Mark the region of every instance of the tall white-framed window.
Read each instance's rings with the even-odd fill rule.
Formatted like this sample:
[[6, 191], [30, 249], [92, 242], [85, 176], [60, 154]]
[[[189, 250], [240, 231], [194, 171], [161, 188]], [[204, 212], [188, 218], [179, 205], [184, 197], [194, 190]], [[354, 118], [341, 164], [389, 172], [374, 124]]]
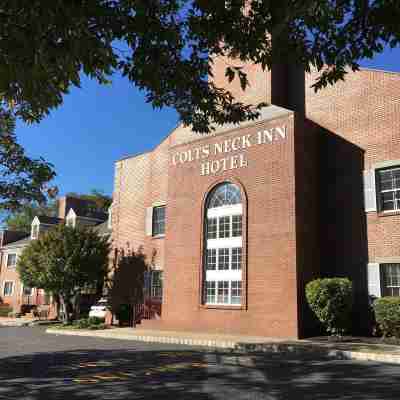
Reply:
[[12, 296], [13, 294], [14, 286], [14, 282], [12, 281], [6, 281], [4, 282], [3, 291], [3, 296]]
[[227, 305], [240, 306], [242, 303], [242, 253], [243, 241], [242, 226], [243, 208], [241, 192], [238, 186], [229, 182], [225, 182], [216, 186], [210, 193], [206, 202], [205, 219], [205, 243], [204, 266], [204, 281], [203, 300], [206, 305]]
[[153, 208], [152, 223], [152, 235], [155, 236], [164, 235], [165, 233], [166, 206], [158, 206]]
[[163, 271], [157, 270], [153, 270], [151, 273], [151, 297], [161, 299], [162, 297], [162, 277]]
[[400, 263], [387, 263], [380, 265], [381, 275], [382, 285], [381, 283], [382, 288], [382, 292], [383, 296], [400, 296]]
[[377, 182], [379, 194], [378, 195], [379, 205], [380, 211], [384, 212], [399, 211], [400, 209], [400, 166], [397, 167], [382, 169], [376, 171]]
[[7, 256], [7, 267], [8, 269], [12, 269], [16, 267], [17, 261], [17, 254], [13, 253], [9, 253]]

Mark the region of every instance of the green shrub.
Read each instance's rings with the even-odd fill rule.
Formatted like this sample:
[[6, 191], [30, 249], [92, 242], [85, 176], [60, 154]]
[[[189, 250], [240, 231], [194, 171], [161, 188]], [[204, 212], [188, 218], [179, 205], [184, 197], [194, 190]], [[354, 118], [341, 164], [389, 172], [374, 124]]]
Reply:
[[8, 315], [12, 312], [12, 308], [10, 306], [6, 305], [1, 305], [0, 308], [0, 317], [8, 317]]
[[91, 325], [99, 325], [105, 322], [105, 320], [104, 318], [96, 317], [89, 317], [87, 320], [90, 326]]
[[89, 328], [91, 330], [100, 330], [107, 329], [107, 325], [104, 323], [99, 323], [101, 324], [90, 325]]
[[390, 336], [400, 338], [400, 297], [383, 297], [375, 300], [373, 304], [376, 320], [383, 334], [383, 337]]
[[106, 324], [104, 324], [104, 320], [103, 318], [95, 317], [91, 317], [89, 318], [85, 318], [77, 320], [73, 322], [73, 327], [77, 328], [78, 329], [104, 329], [102, 328], [96, 328]]
[[348, 331], [350, 326], [353, 296], [352, 295], [352, 284], [350, 280], [346, 278], [327, 278], [323, 279], [319, 279], [309, 282], [306, 286], [306, 297], [311, 309], [320, 321], [325, 327], [327, 331], [330, 335], [341, 335]]

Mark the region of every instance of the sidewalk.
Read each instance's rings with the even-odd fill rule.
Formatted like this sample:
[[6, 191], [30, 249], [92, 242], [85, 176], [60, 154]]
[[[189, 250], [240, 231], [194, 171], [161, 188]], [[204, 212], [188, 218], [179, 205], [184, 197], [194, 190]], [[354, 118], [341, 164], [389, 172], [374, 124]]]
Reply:
[[0, 317], [0, 328], [1, 326], [10, 327], [16, 327], [27, 326], [32, 323], [39, 319], [35, 319], [29, 318], [24, 317], [18, 318]]
[[43, 319], [27, 317], [14, 318], [6, 317], [0, 317], [0, 327], [20, 327], [27, 326], [46, 325], [50, 325], [58, 323], [58, 321]]
[[127, 328], [114, 328], [96, 331], [84, 330], [69, 330], [49, 328], [45, 332], [58, 335], [71, 335], [101, 338], [175, 344], [213, 348], [218, 348], [246, 353], [255, 352], [293, 354], [313, 356], [321, 356], [339, 359], [346, 359], [365, 360], [400, 364], [400, 346], [389, 345], [377, 343], [368, 344], [355, 341], [335, 343], [320, 338], [303, 340], [290, 340], [252, 336], [243, 336], [216, 334], [185, 332], [150, 330]]

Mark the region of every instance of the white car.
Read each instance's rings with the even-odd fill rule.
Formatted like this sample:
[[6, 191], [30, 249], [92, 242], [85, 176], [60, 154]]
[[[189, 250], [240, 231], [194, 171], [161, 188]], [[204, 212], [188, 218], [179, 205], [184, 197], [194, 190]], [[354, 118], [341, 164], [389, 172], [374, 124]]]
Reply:
[[107, 299], [101, 298], [97, 303], [92, 306], [91, 307], [89, 313], [89, 317], [92, 317], [105, 318], [108, 308], [108, 303]]

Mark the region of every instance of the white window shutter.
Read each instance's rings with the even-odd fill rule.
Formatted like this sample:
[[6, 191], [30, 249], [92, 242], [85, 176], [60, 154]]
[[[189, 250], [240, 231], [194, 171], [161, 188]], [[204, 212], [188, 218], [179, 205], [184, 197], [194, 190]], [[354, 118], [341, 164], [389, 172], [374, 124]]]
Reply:
[[145, 227], [147, 237], [152, 235], [152, 227], [153, 211], [153, 207], [148, 207], [146, 210], [145, 223]]
[[367, 170], [363, 171], [364, 191], [364, 199], [365, 211], [368, 212], [377, 211], [376, 196], [375, 169]]
[[367, 268], [368, 268], [367, 274], [368, 284], [368, 292], [369, 296], [372, 296], [377, 298], [381, 297], [381, 293], [380, 272], [380, 265], [377, 263], [369, 263]]

